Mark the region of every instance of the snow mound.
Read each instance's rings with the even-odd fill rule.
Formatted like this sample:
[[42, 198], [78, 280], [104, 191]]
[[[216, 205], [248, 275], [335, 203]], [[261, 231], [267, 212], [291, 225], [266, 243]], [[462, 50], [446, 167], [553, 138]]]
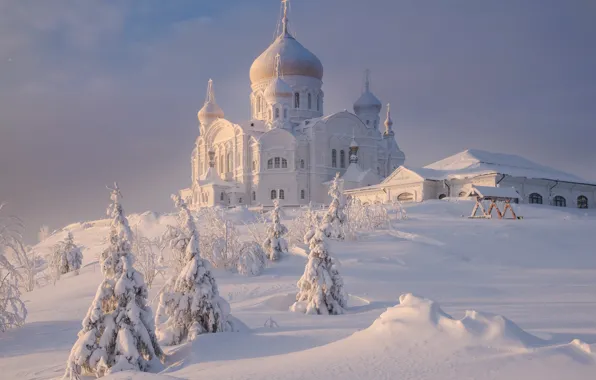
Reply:
[[462, 319], [455, 319], [441, 309], [440, 305], [434, 301], [416, 296], [409, 293], [400, 296], [398, 305], [387, 309], [371, 326], [371, 330], [393, 338], [402, 336], [415, 334], [419, 338], [429, 339], [434, 338], [452, 340], [458, 340], [462, 342], [481, 342], [485, 344], [526, 347], [535, 347], [544, 342], [540, 339], [526, 332], [505, 317], [498, 315], [473, 311], [467, 311]]
[[244, 206], [242, 207], [235, 207], [225, 211], [225, 219], [229, 220], [235, 224], [241, 225], [245, 223], [251, 223], [257, 221], [257, 214]]

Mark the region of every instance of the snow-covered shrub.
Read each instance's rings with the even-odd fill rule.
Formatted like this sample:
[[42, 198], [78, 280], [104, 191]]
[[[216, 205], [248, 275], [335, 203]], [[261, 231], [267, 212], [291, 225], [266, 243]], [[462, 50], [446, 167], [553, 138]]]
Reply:
[[[20, 239], [20, 235], [17, 230], [19, 224], [18, 219], [9, 217], [0, 217], [0, 333], [9, 329], [23, 325], [27, 316], [27, 309], [20, 297], [18, 282], [20, 275], [16, 269], [4, 254], [5, 250], [5, 242], [15, 239]], [[0, 204], [0, 212], [4, 205]]]
[[149, 372], [161, 369], [164, 355], [155, 337], [152, 310], [147, 304], [148, 292], [142, 276], [132, 265], [133, 259], [131, 251], [131, 232], [120, 204], [120, 193], [116, 183], [111, 196], [112, 203], [107, 213], [112, 219], [110, 230], [110, 246], [101, 254], [104, 279], [99, 286], [94, 299], [82, 323], [82, 329], [78, 334], [78, 339], [71, 350], [64, 377], [66, 379], [79, 379], [82, 373], [99, 377], [116, 372], [128, 370]]
[[50, 271], [50, 276], [55, 282], [59, 279], [61, 275], [71, 272], [73, 272], [78, 276], [82, 263], [83, 256], [80, 248], [74, 242], [74, 238], [71, 232], [68, 232], [67, 237], [62, 241], [55, 245], [52, 252], [48, 258], [48, 267]]
[[304, 237], [308, 232], [320, 224], [321, 218], [310, 202], [308, 206], [301, 208], [298, 214], [291, 223], [288, 233], [288, 243], [292, 246], [297, 246], [303, 243]]
[[33, 291], [35, 287], [40, 285], [38, 275], [43, 272], [45, 264], [44, 260], [38, 255], [37, 251], [24, 244], [19, 233], [16, 229], [13, 233], [9, 233], [2, 237], [3, 241], [0, 244], [3, 248], [5, 254], [19, 274], [18, 279], [18, 284], [24, 291], [28, 292]]
[[392, 201], [392, 205], [396, 213], [396, 216], [398, 220], [406, 220], [407, 218], [407, 213], [401, 202], [396, 198]]
[[343, 228], [346, 221], [346, 216], [344, 212], [345, 202], [344, 198], [341, 192], [339, 181], [339, 173], [337, 173], [329, 188], [328, 194], [331, 198], [331, 202], [327, 211], [323, 218], [321, 227], [326, 236], [330, 238], [342, 240], [345, 238]]
[[154, 239], [152, 240], [143, 236], [139, 232], [137, 227], [134, 235], [134, 239], [132, 247], [132, 251], [135, 257], [135, 267], [142, 273], [148, 287], [151, 288], [153, 282], [157, 276], [159, 274], [163, 272], [163, 268], [159, 261], [161, 257], [161, 239]]
[[344, 229], [345, 237], [350, 240], [356, 240], [358, 232], [372, 231], [378, 229], [385, 229], [391, 227], [391, 220], [386, 208], [382, 203], [364, 204], [357, 199], [351, 199], [347, 204], [345, 208], [346, 222], [344, 225]]
[[209, 261], [213, 267], [227, 269], [225, 270], [235, 271], [240, 254], [242, 244], [240, 240], [240, 234], [233, 222], [224, 218], [222, 212], [215, 208], [207, 208], [202, 212], [203, 223], [204, 227], [200, 235], [200, 247], [202, 257]]
[[[233, 330], [228, 318], [230, 311], [229, 305], [219, 294], [215, 279], [208, 267], [208, 262], [200, 257], [199, 235], [193, 218], [185, 202], [177, 195], [173, 197], [176, 206], [179, 210], [178, 229], [180, 238], [176, 248], [185, 250], [187, 263], [177, 276], [169, 281], [161, 292], [156, 320], [158, 324], [158, 335], [161, 341], [166, 344], [176, 345], [188, 340], [194, 340], [198, 334], [211, 333]], [[166, 317], [165, 323], [160, 323], [160, 317]]]
[[255, 242], [251, 241], [249, 242], [244, 242], [241, 247], [236, 267], [237, 272], [241, 274], [255, 276], [260, 274], [265, 267], [266, 259], [266, 255], [261, 246]]
[[293, 311], [302, 312], [309, 314], [343, 314], [347, 305], [347, 298], [343, 286], [343, 280], [339, 273], [336, 261], [330, 256], [326, 240], [326, 234], [318, 228], [306, 234], [305, 239], [309, 244], [310, 251], [304, 273], [301, 278], [297, 283], [299, 291], [296, 297], [296, 302], [289, 308]]
[[283, 236], [287, 234], [288, 230], [285, 225], [282, 224], [280, 218], [280, 213], [279, 202], [275, 200], [273, 209], [271, 212], [271, 223], [268, 227], [267, 232], [267, 237], [264, 242], [263, 246], [270, 260], [274, 261], [280, 259], [282, 253], [287, 252], [288, 248], [287, 242]]

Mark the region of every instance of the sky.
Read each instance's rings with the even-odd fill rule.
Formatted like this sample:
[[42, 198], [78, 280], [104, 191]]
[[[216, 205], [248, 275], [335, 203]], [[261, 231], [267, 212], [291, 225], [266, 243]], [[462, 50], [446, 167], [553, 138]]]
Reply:
[[[57, 229], [74, 222], [103, 218], [110, 198], [106, 186], [118, 180], [124, 196], [123, 205], [127, 212], [172, 211], [170, 194], [190, 184], [190, 155], [198, 130], [196, 113], [203, 105], [207, 80], [213, 77], [217, 100], [229, 120], [239, 122], [249, 118], [249, 69], [253, 60], [272, 42], [280, 10], [279, 0], [0, 0], [0, 201], [7, 204], [3, 212], [19, 215], [26, 227], [26, 239], [33, 243], [41, 224]], [[521, 155], [535, 161], [596, 181], [596, 68], [596, 2], [589, 0], [449, 0], [295, 0], [291, 2], [290, 27], [298, 40], [321, 59], [324, 67], [325, 113], [350, 109], [362, 90], [364, 69], [371, 69], [372, 91], [385, 103], [391, 103], [396, 137], [409, 165], [421, 166], [471, 147]]]

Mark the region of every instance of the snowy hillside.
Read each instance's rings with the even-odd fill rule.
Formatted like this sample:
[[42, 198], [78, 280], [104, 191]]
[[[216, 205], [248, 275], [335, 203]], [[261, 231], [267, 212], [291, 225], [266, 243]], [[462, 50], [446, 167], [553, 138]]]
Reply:
[[[330, 253], [342, 263], [340, 269], [348, 294], [348, 313], [335, 316], [307, 315], [290, 312], [306, 260], [302, 249], [296, 249], [268, 266], [261, 275], [250, 277], [214, 269], [221, 295], [230, 303], [233, 315], [249, 327], [249, 331], [200, 335], [192, 344], [164, 348], [169, 355], [165, 370], [159, 374], [118, 373], [105, 379], [414, 379], [419, 380], [482, 379], [593, 379], [596, 372], [596, 217], [595, 211], [521, 205], [516, 210], [523, 220], [474, 220], [466, 218], [473, 206], [472, 201], [432, 201], [407, 205], [408, 220], [394, 220], [391, 228], [361, 234], [357, 241], [329, 242]], [[66, 275], [55, 283], [24, 294], [29, 314], [25, 326], [0, 334], [0, 379], [60, 379], [83, 318], [102, 278], [96, 257], [106, 246], [109, 227], [106, 220], [69, 225], [35, 247], [41, 251], [48, 250], [70, 231], [83, 249], [83, 267], [79, 276]], [[161, 235], [169, 224], [175, 224], [175, 216], [150, 213], [129, 216], [131, 230], [150, 238]], [[246, 238], [249, 232], [245, 224], [258, 218], [246, 209], [233, 209], [226, 213]], [[166, 279], [158, 276], [149, 294], [153, 300]], [[290, 229], [295, 211], [284, 210], [283, 221]]]

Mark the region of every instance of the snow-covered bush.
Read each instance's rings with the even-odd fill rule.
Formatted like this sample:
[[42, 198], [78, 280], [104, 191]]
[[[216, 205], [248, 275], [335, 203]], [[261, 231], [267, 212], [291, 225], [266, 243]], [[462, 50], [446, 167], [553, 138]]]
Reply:
[[[230, 311], [229, 305], [219, 294], [215, 279], [208, 267], [208, 262], [200, 257], [199, 235], [193, 218], [185, 202], [177, 195], [173, 197], [175, 204], [179, 211], [179, 223], [177, 227], [179, 239], [176, 245], [176, 249], [183, 249], [186, 254], [187, 263], [177, 276], [168, 282], [161, 293], [156, 321], [158, 325], [158, 334], [160, 341], [166, 344], [176, 345], [188, 340], [194, 340], [198, 334], [211, 333], [233, 330], [228, 318]], [[166, 318], [165, 323], [160, 323], [161, 316]]]
[[53, 278], [54, 282], [58, 280], [61, 275], [71, 272], [73, 272], [78, 276], [82, 263], [83, 256], [80, 248], [74, 242], [74, 238], [71, 232], [69, 231], [65, 239], [54, 246], [53, 251], [48, 258], [48, 267], [51, 272], [50, 276]]
[[309, 245], [310, 251], [304, 273], [301, 278], [297, 283], [299, 291], [296, 297], [296, 302], [290, 307], [291, 311], [302, 312], [309, 314], [343, 314], [347, 305], [347, 298], [343, 286], [343, 280], [339, 273], [336, 261], [330, 256], [326, 240], [326, 235], [321, 229], [317, 228], [306, 234], [305, 239]]
[[288, 248], [287, 242], [283, 236], [287, 234], [288, 230], [285, 225], [282, 224], [280, 218], [280, 209], [277, 199], [274, 203], [274, 207], [271, 213], [271, 223], [268, 227], [267, 232], [267, 237], [264, 242], [263, 246], [270, 260], [274, 261], [280, 259], [282, 253], [287, 252]]
[[347, 202], [345, 209], [346, 221], [344, 228], [345, 237], [350, 240], [356, 240], [358, 232], [372, 231], [378, 229], [391, 228], [391, 220], [386, 208], [382, 203], [364, 204], [357, 199], [352, 199]]
[[244, 275], [256, 276], [260, 274], [265, 267], [266, 259], [266, 255], [261, 246], [257, 243], [253, 241], [248, 242], [244, 242], [241, 247], [236, 267], [237, 272]]
[[[0, 216], [0, 333], [9, 329], [23, 325], [27, 316], [27, 310], [25, 304], [21, 299], [18, 284], [20, 276], [16, 269], [5, 255], [5, 243], [14, 239], [20, 239], [20, 235], [17, 230], [19, 223], [17, 218], [5, 217]], [[4, 205], [0, 204], [0, 212]]]
[[43, 259], [38, 255], [37, 251], [24, 244], [22, 240], [19, 231], [5, 235], [1, 244], [3, 247], [5, 254], [19, 273], [18, 284], [24, 291], [28, 292], [33, 291], [35, 287], [40, 285], [38, 276], [44, 269], [45, 263]]
[[160, 274], [164, 270], [160, 263], [161, 253], [161, 239], [154, 239], [152, 240], [140, 234], [137, 227], [134, 235], [134, 239], [132, 247], [132, 251], [135, 257], [135, 267], [142, 273], [148, 287], [151, 288], [153, 282], [159, 273]]
[[232, 221], [225, 219], [222, 212], [215, 208], [208, 208], [203, 211], [202, 216], [204, 227], [200, 235], [200, 247], [202, 257], [209, 261], [213, 267], [226, 269], [234, 272], [236, 269], [242, 245], [240, 238], [240, 233]]
[[319, 213], [313, 208], [310, 202], [309, 205], [302, 208], [291, 223], [288, 233], [288, 243], [292, 246], [297, 246], [303, 243], [304, 237], [308, 232], [319, 225], [321, 220]]
[[343, 229], [346, 221], [346, 216], [344, 212], [345, 204], [345, 200], [341, 192], [339, 180], [339, 173], [337, 173], [329, 188], [328, 194], [331, 198], [331, 202], [327, 211], [323, 218], [321, 228], [327, 237], [335, 239], [343, 240], [345, 237]]
[[164, 355], [155, 337], [152, 310], [147, 304], [148, 292], [142, 276], [132, 265], [131, 240], [132, 234], [120, 203], [120, 193], [116, 183], [111, 196], [112, 203], [107, 213], [112, 219], [110, 230], [110, 246], [101, 254], [104, 279], [99, 286], [94, 299], [82, 323], [82, 329], [78, 334], [78, 338], [70, 353], [64, 379], [79, 379], [82, 373], [99, 377], [116, 372], [128, 370], [149, 372], [161, 369]]

